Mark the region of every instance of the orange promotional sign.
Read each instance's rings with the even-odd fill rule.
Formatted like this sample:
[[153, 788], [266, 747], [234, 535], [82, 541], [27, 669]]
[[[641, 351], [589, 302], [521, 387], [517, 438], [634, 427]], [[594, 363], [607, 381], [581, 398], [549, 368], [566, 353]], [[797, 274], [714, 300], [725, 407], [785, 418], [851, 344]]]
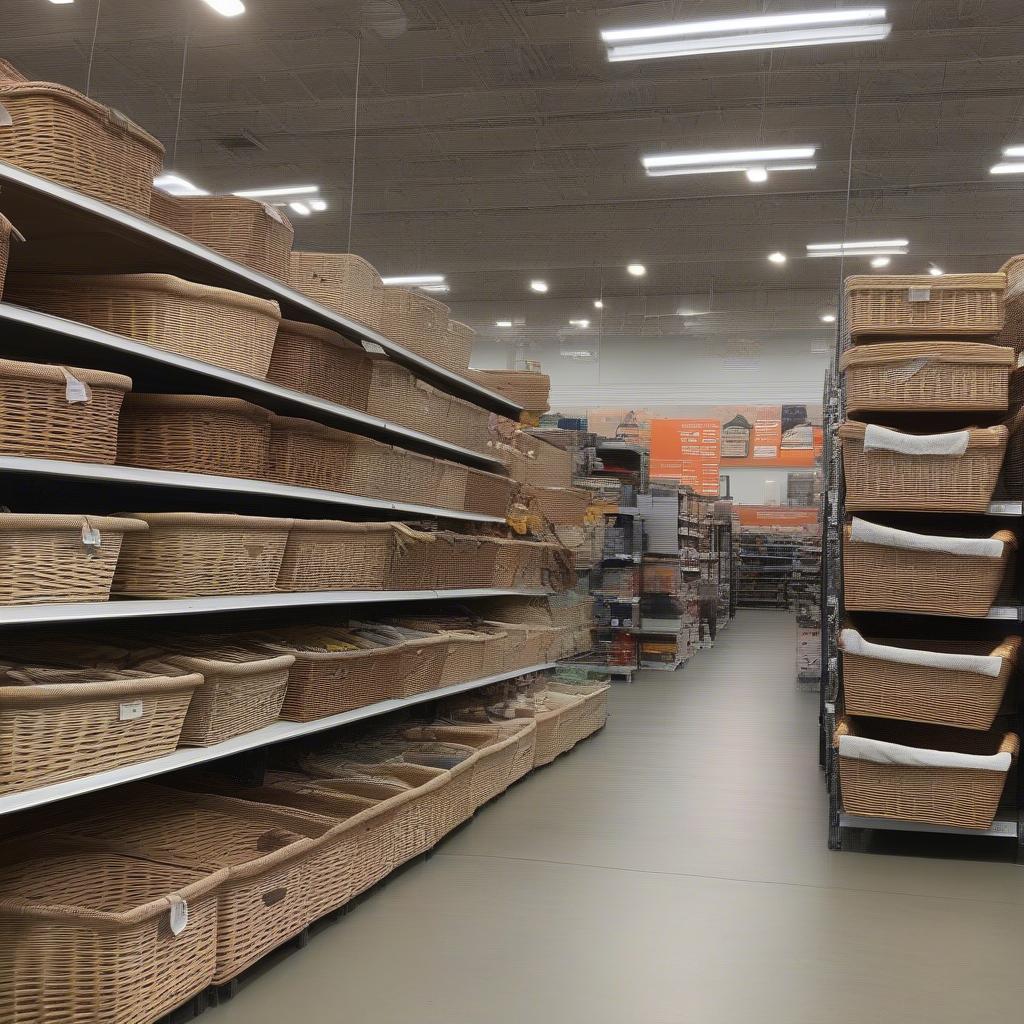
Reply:
[[680, 484], [691, 487], [699, 494], [712, 496], [719, 494], [719, 473], [721, 449], [721, 422], [717, 419], [653, 419], [650, 423], [650, 477], [677, 480]]
[[816, 526], [818, 522], [818, 509], [813, 507], [766, 506], [758, 505], [733, 505], [733, 511], [738, 515], [740, 526], [763, 527], [786, 527], [793, 528], [811, 526]]

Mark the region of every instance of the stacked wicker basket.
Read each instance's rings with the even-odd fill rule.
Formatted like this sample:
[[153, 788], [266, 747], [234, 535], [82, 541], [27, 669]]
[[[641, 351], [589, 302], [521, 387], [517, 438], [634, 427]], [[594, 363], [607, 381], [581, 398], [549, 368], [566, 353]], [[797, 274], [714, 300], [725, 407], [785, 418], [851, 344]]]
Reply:
[[[843, 532], [844, 599], [851, 620], [841, 634], [843, 705], [834, 737], [844, 809], [850, 814], [980, 830], [991, 828], [1020, 741], [1000, 714], [1015, 675], [1021, 640], [980, 624], [1009, 585], [1017, 550], [1017, 536], [986, 515], [998, 487], [1013, 423], [1007, 423], [1008, 387], [1015, 354], [998, 339], [1004, 323], [1005, 273], [922, 277], [852, 277], [846, 281], [846, 320], [852, 344], [843, 355], [847, 420], [838, 430], [843, 462], [846, 510], [853, 515]], [[926, 616], [962, 620], [960, 627]], [[893, 612], [914, 616], [894, 621]]]

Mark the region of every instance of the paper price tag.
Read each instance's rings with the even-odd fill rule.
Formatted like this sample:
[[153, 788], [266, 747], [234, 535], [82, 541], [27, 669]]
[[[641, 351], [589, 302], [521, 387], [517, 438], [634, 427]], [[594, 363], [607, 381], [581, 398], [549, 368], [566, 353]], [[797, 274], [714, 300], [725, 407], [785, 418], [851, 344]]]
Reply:
[[928, 365], [929, 360], [923, 358], [910, 361], [894, 367], [889, 367], [884, 370], [884, 375], [887, 381], [896, 384], [904, 383], [908, 381], [925, 367]]
[[170, 897], [171, 903], [169, 918], [169, 924], [171, 932], [174, 936], [178, 936], [187, 928], [189, 920], [189, 911], [187, 901], [180, 897]]
[[98, 553], [102, 546], [102, 537], [100, 531], [92, 526], [88, 521], [83, 521], [81, 532], [81, 537], [83, 545], [89, 550], [90, 557], [94, 557]]
[[65, 379], [66, 385], [66, 401], [70, 404], [86, 403], [90, 402], [92, 398], [91, 391], [88, 385], [74, 377], [70, 372], [63, 367], [59, 368]]
[[144, 713], [144, 705], [143, 701], [136, 701], [119, 704], [119, 721], [133, 721], [141, 719]]
[[908, 289], [908, 302], [925, 302], [930, 301], [931, 295], [931, 289], [928, 287], [912, 287]]

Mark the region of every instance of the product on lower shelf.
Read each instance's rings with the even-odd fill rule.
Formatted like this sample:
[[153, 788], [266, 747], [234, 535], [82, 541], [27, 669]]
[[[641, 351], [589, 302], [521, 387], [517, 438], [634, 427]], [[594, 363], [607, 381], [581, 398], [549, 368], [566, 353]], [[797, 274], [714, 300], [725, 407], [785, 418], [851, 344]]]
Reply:
[[358, 410], [366, 410], [371, 368], [371, 357], [360, 346], [334, 331], [317, 325], [283, 319], [279, 324], [267, 377], [270, 381], [297, 391], [310, 394], [327, 401]]

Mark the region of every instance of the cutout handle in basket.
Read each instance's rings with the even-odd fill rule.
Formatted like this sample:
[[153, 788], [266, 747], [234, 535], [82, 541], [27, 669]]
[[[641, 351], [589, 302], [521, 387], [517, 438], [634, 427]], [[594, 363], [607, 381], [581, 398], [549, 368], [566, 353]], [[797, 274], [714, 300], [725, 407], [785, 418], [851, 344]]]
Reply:
[[282, 886], [270, 890], [263, 894], [262, 899], [265, 906], [269, 908], [279, 903], [287, 897], [287, 888]]
[[258, 851], [264, 853], [270, 853], [288, 846], [293, 841], [293, 836], [281, 829], [271, 829], [258, 837], [255, 846]]

